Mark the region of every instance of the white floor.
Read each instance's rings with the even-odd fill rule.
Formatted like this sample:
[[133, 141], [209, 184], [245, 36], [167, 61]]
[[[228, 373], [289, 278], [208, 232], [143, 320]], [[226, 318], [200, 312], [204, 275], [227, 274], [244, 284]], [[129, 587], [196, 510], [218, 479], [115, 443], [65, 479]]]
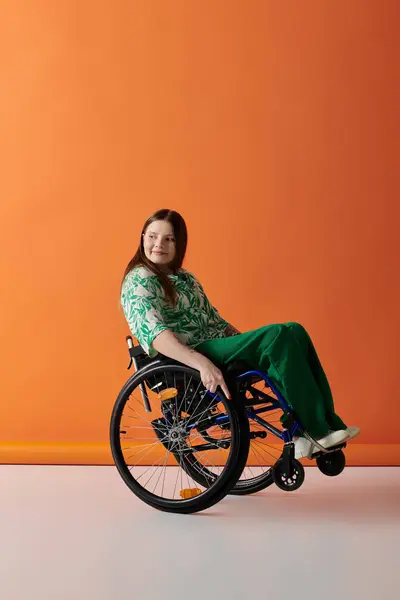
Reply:
[[325, 477], [315, 468], [306, 468], [306, 481], [301, 489], [293, 493], [283, 493], [274, 486], [252, 497], [229, 497], [207, 511], [190, 517], [157, 512], [135, 498], [112, 467], [66, 467], [0, 466], [0, 599], [5, 600], [112, 600], [126, 598], [138, 600], [184, 599], [189, 600], [270, 598], [274, 600], [293, 598], [326, 600], [351, 597], [369, 600], [398, 596], [400, 577], [400, 468], [347, 468], [341, 476], [332, 479]]

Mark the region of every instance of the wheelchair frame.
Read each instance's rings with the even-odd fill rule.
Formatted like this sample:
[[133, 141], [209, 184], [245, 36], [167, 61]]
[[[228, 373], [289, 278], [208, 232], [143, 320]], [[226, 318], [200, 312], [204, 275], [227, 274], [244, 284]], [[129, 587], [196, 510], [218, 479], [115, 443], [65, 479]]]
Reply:
[[[201, 396], [193, 394], [189, 407], [185, 407], [183, 412], [187, 414], [183, 430], [175, 423], [171, 403], [163, 404], [162, 394], [164, 383], [157, 378], [160, 373], [164, 374], [167, 394], [166, 401], [180, 393], [181, 380], [173, 378], [173, 389], [169, 390], [168, 372], [184, 373], [188, 371], [202, 386], [198, 371], [161, 355], [153, 359], [148, 357], [141, 346], [134, 346], [132, 336], [126, 336], [130, 357], [129, 370], [133, 363], [137, 372], [123, 386], [114, 405], [110, 425], [110, 444], [115, 463], [122, 478], [134, 494], [151, 506], [160, 510], [186, 514], [203, 510], [210, 507], [228, 494], [241, 495], [252, 494], [265, 489], [273, 483], [283, 491], [295, 491], [303, 484], [305, 475], [304, 467], [295, 457], [295, 443], [293, 438], [297, 434], [305, 436], [310, 442], [310, 458], [316, 459], [317, 468], [326, 476], [336, 476], [343, 471], [346, 461], [342, 449], [346, 446], [345, 442], [328, 449], [323, 448], [305, 431], [294, 412], [266, 373], [249, 367], [244, 363], [235, 363], [228, 366], [225, 375], [226, 381], [232, 392], [232, 406], [221, 392], [210, 392], [202, 387]], [[158, 409], [157, 405], [151, 408], [148, 389], [160, 395], [162, 417], [149, 422], [145, 428], [152, 428], [159, 442], [168, 450], [162, 466], [155, 463], [150, 467], [166, 467], [167, 455], [172, 454], [178, 466], [196, 484], [180, 491], [181, 499], [175, 499], [177, 476], [172, 498], [163, 496], [165, 472], [160, 496], [155, 493], [161, 474], [157, 479], [155, 488], [150, 492], [146, 487], [153, 476], [153, 473], [144, 486], [133, 475], [123, 455], [120, 436], [127, 433], [121, 429], [122, 412], [130, 395], [132, 386], [140, 391], [144, 409], [148, 414]], [[251, 477], [241, 479], [248, 460], [250, 444], [253, 439], [266, 437], [268, 432], [283, 443], [283, 449], [274, 463], [266, 462], [269, 469], [254, 477], [249, 464]], [[207, 466], [190, 457], [202, 451], [214, 450], [229, 449], [229, 458], [222, 472], [215, 473]], [[204, 398], [212, 399], [203, 415], [215, 401], [226, 405], [223, 412], [218, 411], [203, 418], [199, 414], [195, 422], [191, 415], [202, 409]], [[196, 429], [206, 443], [191, 445], [188, 453], [179, 445]], [[231, 437], [215, 440], [207, 434], [207, 429], [213, 424], [220, 426], [220, 430], [231, 429]], [[281, 429], [268, 422], [261, 414], [268, 414], [277, 409], [284, 412]], [[258, 389], [256, 383], [265, 383], [266, 390]], [[255, 423], [260, 429], [251, 429], [251, 423]], [[319, 449], [311, 455], [314, 447]]]
[[[258, 409], [254, 407], [250, 408], [251, 402], [247, 407], [249, 421], [253, 421], [284, 442], [283, 458], [286, 463], [294, 459], [294, 447], [293, 438], [298, 433], [307, 438], [311, 443], [310, 453], [315, 446], [318, 450], [307, 457], [310, 459], [329, 454], [345, 447], [346, 442], [330, 448], [324, 448], [313, 438], [304, 429], [291, 408], [283, 396], [273, 383], [266, 373], [255, 369], [251, 369], [235, 376], [235, 380], [239, 382], [254, 377], [258, 381], [263, 380], [275, 395], [276, 399], [255, 388], [254, 390], [261, 401], [270, 405]], [[140, 345], [135, 346], [131, 336], [127, 336], [126, 341], [129, 349], [130, 359], [128, 370], [134, 365], [136, 372], [141, 372], [165, 361], [171, 363], [170, 359], [163, 357], [152, 359], [148, 358], [142, 367], [138, 362], [138, 357], [143, 356], [148, 357]], [[280, 408], [288, 415], [287, 426], [282, 431], [265, 421], [260, 415]], [[152, 412], [145, 386], [141, 383], [140, 390], [146, 412]], [[222, 425], [230, 420], [225, 414], [215, 420], [218, 425]], [[210, 398], [216, 395], [209, 392]]]

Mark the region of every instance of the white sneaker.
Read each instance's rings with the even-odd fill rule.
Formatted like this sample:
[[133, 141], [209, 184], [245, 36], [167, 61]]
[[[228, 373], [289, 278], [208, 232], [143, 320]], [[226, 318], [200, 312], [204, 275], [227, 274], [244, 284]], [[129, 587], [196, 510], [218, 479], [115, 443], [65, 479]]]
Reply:
[[360, 434], [360, 428], [355, 426], [351, 426], [346, 429], [346, 431], [348, 436], [348, 440], [352, 439]]
[[[316, 440], [318, 443], [326, 449], [340, 444], [344, 442], [348, 439], [348, 435], [347, 430], [339, 430], [331, 432], [326, 436]], [[315, 450], [319, 450], [316, 447]]]
[[296, 459], [305, 458], [309, 456], [312, 444], [309, 440], [303, 437], [302, 437], [295, 439], [295, 457]]
[[[315, 453], [319, 451], [319, 448], [315, 446], [307, 439], [302, 437], [295, 439], [295, 459], [306, 458], [310, 458]], [[318, 443], [326, 449], [340, 444], [349, 439], [349, 435], [348, 430], [338, 430], [329, 433], [328, 435], [316, 440]], [[350, 428], [354, 430], [359, 428]], [[356, 432], [353, 437], [358, 434]]]

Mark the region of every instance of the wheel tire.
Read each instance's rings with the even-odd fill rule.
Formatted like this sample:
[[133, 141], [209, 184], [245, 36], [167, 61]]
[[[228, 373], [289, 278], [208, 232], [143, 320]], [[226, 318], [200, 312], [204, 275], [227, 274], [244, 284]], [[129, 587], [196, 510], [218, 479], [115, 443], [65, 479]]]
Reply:
[[261, 475], [253, 480], [251, 484], [247, 483], [246, 481], [242, 481], [238, 480], [235, 486], [229, 491], [230, 495], [236, 495], [240, 496], [253, 494], [263, 490], [270, 486], [274, 483], [273, 474], [273, 467], [266, 473]]
[[112, 454], [115, 464], [122, 478], [131, 491], [143, 501], [154, 508], [163, 511], [184, 514], [188, 514], [205, 510], [218, 502], [225, 497], [236, 483], [242, 472], [247, 460], [249, 448], [249, 424], [245, 407], [238, 402], [225, 400], [225, 408], [230, 418], [232, 440], [230, 452], [224, 471], [211, 485], [207, 490], [200, 495], [193, 498], [182, 500], [174, 500], [161, 498], [145, 490], [134, 478], [125, 462], [121, 448], [120, 425], [123, 410], [132, 393], [144, 380], [150, 376], [172, 371], [185, 373], [198, 379], [199, 375], [197, 371], [181, 365], [169, 365], [157, 366], [135, 374], [125, 383], [118, 396], [113, 409], [110, 425], [110, 442]]
[[285, 462], [283, 458], [282, 458], [277, 461], [272, 470], [272, 475], [274, 483], [283, 491], [294, 491], [300, 488], [304, 481], [305, 477], [305, 472], [302, 464], [298, 460], [294, 459], [291, 462], [292, 469], [294, 470], [294, 476], [288, 478], [285, 472]]
[[344, 452], [340, 450], [317, 457], [316, 462], [317, 466], [322, 473], [327, 476], [333, 477], [338, 475], [343, 472], [346, 464], [346, 460]]

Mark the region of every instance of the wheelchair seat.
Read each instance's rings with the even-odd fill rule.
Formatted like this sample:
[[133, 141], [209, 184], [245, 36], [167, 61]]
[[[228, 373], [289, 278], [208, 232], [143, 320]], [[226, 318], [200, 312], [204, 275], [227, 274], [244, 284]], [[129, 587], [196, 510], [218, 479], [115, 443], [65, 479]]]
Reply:
[[[164, 362], [166, 363], [173, 361], [160, 353], [155, 357], [152, 358], [147, 355], [141, 345], [132, 345], [128, 347], [131, 358], [134, 363], [137, 370], [156, 363]], [[251, 370], [253, 368], [245, 361], [238, 360], [230, 363], [224, 368], [222, 370], [227, 379], [234, 380], [247, 371]], [[257, 381], [261, 381], [262, 378], [257, 376], [250, 377], [251, 383], [256, 383]], [[129, 335], [126, 340], [130, 339], [132, 342], [132, 338]]]

